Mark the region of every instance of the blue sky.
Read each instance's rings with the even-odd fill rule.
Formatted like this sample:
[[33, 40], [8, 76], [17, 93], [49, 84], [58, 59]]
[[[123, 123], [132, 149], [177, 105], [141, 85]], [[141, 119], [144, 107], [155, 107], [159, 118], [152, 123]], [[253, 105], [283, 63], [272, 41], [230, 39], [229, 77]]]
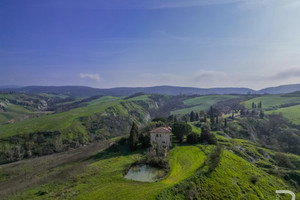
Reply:
[[106, 88], [124, 86], [143, 86], [168, 85], [202, 87], [248, 87], [256, 89], [284, 84], [300, 83], [300, 0], [153, 0], [149, 1], [135, 0], [20, 0], [0, 0], [0, 85], [83, 85], [101, 88]]

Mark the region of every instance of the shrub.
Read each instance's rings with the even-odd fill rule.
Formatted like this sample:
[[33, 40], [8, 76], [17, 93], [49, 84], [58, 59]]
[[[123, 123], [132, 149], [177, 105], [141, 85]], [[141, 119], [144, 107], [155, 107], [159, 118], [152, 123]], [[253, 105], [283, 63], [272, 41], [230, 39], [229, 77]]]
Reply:
[[217, 140], [214, 134], [205, 132], [202, 132], [199, 139], [199, 142], [202, 143], [217, 145]]
[[141, 134], [140, 137], [141, 138], [139, 138], [143, 148], [147, 148], [151, 146], [151, 143], [149, 134], [145, 133], [143, 134]]
[[188, 135], [187, 136], [187, 143], [192, 144], [196, 144], [198, 141], [198, 137], [199, 137], [197, 133], [195, 132], [193, 132]]
[[258, 177], [256, 176], [251, 176], [249, 179], [251, 183], [255, 185], [258, 180]]
[[285, 168], [295, 169], [295, 167], [291, 162], [287, 156], [281, 153], [276, 153], [274, 156], [274, 158], [276, 162], [277, 165], [281, 167], [287, 167]]
[[208, 162], [209, 171], [211, 172], [212, 171], [218, 166], [220, 162], [221, 156], [223, 149], [221, 146], [222, 145], [218, 145], [209, 155]]

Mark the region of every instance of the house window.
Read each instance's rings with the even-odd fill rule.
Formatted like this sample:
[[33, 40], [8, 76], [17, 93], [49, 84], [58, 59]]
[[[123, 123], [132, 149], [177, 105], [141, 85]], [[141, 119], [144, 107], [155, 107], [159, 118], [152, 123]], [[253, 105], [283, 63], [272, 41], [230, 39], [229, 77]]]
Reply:
[[161, 138], [161, 133], [160, 136]]
[[165, 143], [165, 141], [162, 141], [162, 143]]
[[156, 137], [158, 137], [158, 134], [156, 134]]

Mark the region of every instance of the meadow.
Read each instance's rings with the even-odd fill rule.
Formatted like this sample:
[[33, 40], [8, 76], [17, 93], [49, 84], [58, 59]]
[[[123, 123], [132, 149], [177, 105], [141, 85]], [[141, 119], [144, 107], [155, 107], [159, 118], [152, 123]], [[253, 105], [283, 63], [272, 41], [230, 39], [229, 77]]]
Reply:
[[[93, 199], [153, 199], [163, 190], [193, 175], [196, 170], [204, 164], [206, 157], [203, 151], [198, 146], [175, 146], [169, 153], [168, 157], [170, 164], [170, 170], [167, 176], [161, 181], [154, 183], [140, 182], [124, 179], [123, 174], [126, 167], [141, 157], [141, 153], [128, 153], [127, 151], [119, 153], [100, 152], [101, 155], [91, 159], [85, 171], [67, 182], [60, 184], [53, 182], [29, 189], [10, 197], [9, 199]], [[39, 196], [40, 191], [46, 194]]]
[[292, 93], [290, 94], [286, 94], [270, 95], [266, 95], [248, 100], [248, 101], [243, 102], [243, 106], [244, 104], [246, 108], [251, 109], [252, 107], [252, 103], [253, 101], [256, 105], [260, 102], [262, 102], [262, 108], [265, 109], [276, 109], [283, 105], [296, 104], [300, 104], [300, 96], [296, 95], [291, 95]]
[[184, 105], [188, 107], [187, 108], [175, 110], [170, 113], [173, 114], [186, 114], [191, 112], [192, 111], [205, 111], [209, 109], [210, 107], [211, 106], [218, 102], [223, 101], [229, 100], [232, 99], [237, 98], [240, 96], [230, 95], [208, 95], [206, 96], [201, 96], [184, 100]]
[[78, 108], [70, 110], [70, 111], [37, 117], [24, 120], [11, 124], [0, 125], [0, 138], [3, 138], [19, 134], [26, 134], [35, 132], [40, 131], [52, 131], [59, 130], [57, 131], [67, 132], [72, 130], [73, 127], [84, 132], [84, 128], [82, 126], [76, 119], [83, 116], [87, 116], [96, 113], [103, 113], [107, 107], [115, 105], [120, 102], [119, 100], [120, 98], [105, 96], [90, 102], [88, 106]]

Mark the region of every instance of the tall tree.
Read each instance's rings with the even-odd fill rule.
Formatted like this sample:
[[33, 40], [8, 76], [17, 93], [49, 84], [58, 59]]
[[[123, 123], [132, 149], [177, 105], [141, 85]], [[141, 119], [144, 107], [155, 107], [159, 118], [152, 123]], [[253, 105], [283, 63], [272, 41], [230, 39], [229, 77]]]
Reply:
[[198, 111], [195, 116], [195, 121], [199, 121], [199, 116]]
[[191, 111], [190, 116], [190, 122], [194, 122], [195, 120], [195, 115], [194, 111]]
[[215, 123], [215, 119], [214, 115], [210, 115], [210, 121], [212, 127]]
[[217, 140], [214, 134], [210, 133], [210, 125], [207, 123], [203, 125], [201, 129], [202, 129], [201, 134], [199, 140], [202, 143], [213, 144], [217, 144]]
[[262, 110], [260, 110], [260, 114], [259, 115], [262, 120], [264, 117], [264, 111]]
[[226, 129], [228, 125], [227, 124], [227, 118], [225, 118], [224, 122], [224, 126]]
[[188, 124], [184, 122], [177, 122], [173, 124], [172, 128], [172, 132], [176, 137], [179, 140], [180, 144], [183, 140], [184, 136], [189, 134], [192, 131], [192, 127]]
[[138, 132], [138, 127], [135, 122], [133, 122], [130, 133], [129, 140], [129, 146], [130, 150], [134, 151], [135, 150], [137, 149], [138, 141], [139, 141]]

